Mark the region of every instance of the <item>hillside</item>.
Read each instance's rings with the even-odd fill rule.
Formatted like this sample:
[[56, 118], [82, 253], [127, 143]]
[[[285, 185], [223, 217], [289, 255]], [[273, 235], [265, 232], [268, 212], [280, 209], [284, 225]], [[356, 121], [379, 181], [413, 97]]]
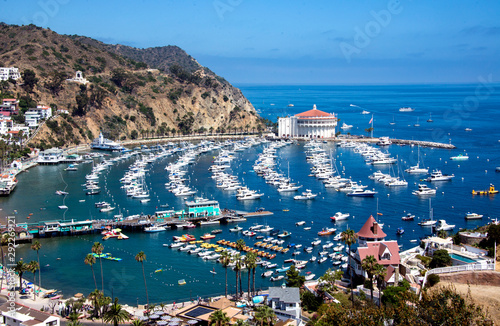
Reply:
[[[102, 130], [107, 137], [117, 140], [133, 139], [152, 134], [163, 134], [237, 130], [259, 130], [264, 128], [263, 121], [256, 113], [252, 105], [237, 88], [198, 63], [181, 49], [174, 46], [140, 49], [117, 45], [109, 45], [86, 37], [60, 35], [50, 30], [37, 27], [33, 25], [23, 26], [0, 24], [0, 67], [18, 67], [21, 73], [27, 72], [17, 83], [3, 82], [0, 88], [0, 98], [18, 97], [24, 110], [37, 104], [49, 105], [54, 109], [67, 109], [69, 114], [60, 116], [42, 127], [31, 144], [43, 147], [88, 143]], [[83, 85], [65, 80], [74, 77], [77, 70], [82, 71], [84, 76], [90, 83]]]

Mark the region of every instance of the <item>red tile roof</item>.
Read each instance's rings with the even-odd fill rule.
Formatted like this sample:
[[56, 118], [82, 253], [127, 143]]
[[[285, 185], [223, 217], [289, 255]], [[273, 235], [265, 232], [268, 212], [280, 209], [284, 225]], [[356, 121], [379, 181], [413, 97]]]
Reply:
[[371, 215], [365, 223], [359, 232], [357, 233], [358, 237], [361, 237], [371, 239], [381, 239], [386, 237], [386, 235], [382, 230], [372, 215]]
[[311, 109], [313, 110], [310, 110], [297, 114], [296, 117], [303, 118], [326, 117], [333, 117], [333, 115], [329, 113], [321, 111], [316, 109]]
[[[380, 241], [378, 242], [367, 242], [367, 247], [358, 247], [357, 251], [361, 262], [368, 256], [374, 256], [378, 263], [385, 266], [392, 265], [398, 265], [400, 262], [399, 249], [397, 241]], [[383, 258], [384, 253], [389, 253], [389, 259]]]

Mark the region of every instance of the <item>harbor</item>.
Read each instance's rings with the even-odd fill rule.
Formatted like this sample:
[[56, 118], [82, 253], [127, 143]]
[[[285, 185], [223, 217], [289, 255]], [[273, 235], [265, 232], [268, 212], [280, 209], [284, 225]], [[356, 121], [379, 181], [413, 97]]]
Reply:
[[[434, 219], [454, 226], [453, 233], [462, 228], [473, 229], [494, 220], [499, 207], [495, 195], [472, 195], [472, 191], [481, 191], [499, 183], [495, 168], [498, 155], [496, 142], [489, 147], [470, 146], [470, 133], [450, 132], [451, 143], [458, 148], [424, 147], [417, 139], [431, 143], [449, 144], [448, 139], [435, 143], [427, 129], [408, 126], [411, 120], [405, 123], [397, 115], [395, 125], [389, 125], [392, 115], [387, 115], [386, 127], [377, 129], [373, 139], [341, 134], [337, 139], [293, 140], [263, 138], [245, 135], [231, 141], [225, 138], [208, 142], [208, 135], [201, 141], [172, 141], [171, 138], [144, 140], [143, 144], [126, 145], [130, 152], [92, 151], [98, 155], [74, 165], [75, 171], [67, 170], [70, 163], [37, 166], [17, 175], [19, 181], [16, 190], [9, 196], [0, 198], [3, 216], [14, 216], [16, 223], [31, 229], [43, 229], [46, 222], [58, 222], [53, 231], [42, 236], [28, 233], [43, 244], [42, 271], [48, 286], [67, 292], [73, 289], [69, 274], [90, 282], [81, 285], [79, 292], [92, 292], [91, 270], [81, 262], [95, 242], [102, 242], [108, 255], [122, 260], [103, 260], [106, 292], [113, 291], [124, 303], [135, 304], [141, 290], [140, 266], [133, 257], [142, 249], [147, 256], [145, 267], [151, 302], [189, 300], [190, 291], [193, 297], [222, 294], [224, 287], [224, 269], [216, 260], [200, 258], [187, 252], [201, 248], [201, 243], [182, 243], [182, 247], [193, 244], [197, 247], [184, 251], [167, 247], [188, 234], [193, 241], [234, 249], [217, 241], [233, 244], [242, 239], [249, 250], [276, 255], [273, 259], [263, 258], [278, 266], [268, 269], [258, 267], [258, 274], [273, 270], [274, 282], [268, 277], [256, 277], [256, 288], [263, 289], [281, 284], [274, 270], [289, 266], [290, 259], [308, 262], [302, 270], [303, 275], [322, 275], [329, 268], [342, 268], [343, 263], [333, 249], [341, 245], [335, 237], [348, 228], [359, 231], [370, 214], [377, 218], [389, 240], [397, 240], [401, 251], [415, 247], [420, 239], [433, 234], [432, 228], [418, 225], [423, 220], [429, 218], [429, 197], [414, 195], [421, 183], [436, 192], [430, 196]], [[373, 197], [347, 196], [353, 189], [336, 190], [339, 180], [329, 180], [328, 173], [351, 181], [374, 193]], [[220, 214], [211, 218], [203, 208], [189, 215], [186, 203], [195, 201], [196, 197], [220, 203]], [[408, 182], [406, 186], [392, 186], [368, 177], [379, 171], [383, 174], [400, 180], [394, 184]], [[16, 254], [28, 261], [35, 256], [28, 243], [19, 243]], [[425, 181], [435, 169], [454, 177], [449, 181]], [[237, 187], [243, 187], [260, 195], [253, 199], [238, 199]], [[338, 113], [348, 123], [359, 117], [359, 112]], [[428, 170], [427, 174], [415, 174], [404, 171], [417, 165]], [[228, 269], [229, 292], [234, 291], [235, 275]], [[456, 161], [449, 158], [463, 154], [466, 149], [469, 160]], [[179, 279], [185, 280], [183, 295], [176, 294]], [[384, 154], [377, 159], [368, 161], [365, 152]], [[443, 128], [443, 122], [434, 114], [433, 128]], [[384, 135], [390, 138], [391, 145], [376, 145]], [[414, 138], [404, 146], [395, 145], [397, 139]], [[315, 198], [293, 199], [309, 190]], [[77, 222], [87, 222], [88, 228], [79, 232]], [[481, 145], [486, 141], [481, 133], [474, 136]], [[81, 146], [77, 153], [82, 156], [91, 152]], [[310, 107], [310, 102], [301, 106], [299, 100], [295, 98], [296, 108]], [[260, 233], [255, 228], [260, 225], [271, 231]], [[475, 213], [483, 218], [466, 218], [468, 213]], [[105, 208], [94, 205], [103, 202], [109, 203]], [[410, 213], [414, 220], [401, 220]], [[105, 240], [106, 232], [117, 233]], [[374, 128], [384, 123], [379, 117]], [[319, 245], [312, 245], [316, 238], [321, 241]], [[398, 235], [398, 228], [403, 228], [405, 233]], [[220, 247], [207, 249], [216, 252]], [[225, 165], [224, 171], [215, 171]], [[162, 274], [153, 272], [162, 268]]]

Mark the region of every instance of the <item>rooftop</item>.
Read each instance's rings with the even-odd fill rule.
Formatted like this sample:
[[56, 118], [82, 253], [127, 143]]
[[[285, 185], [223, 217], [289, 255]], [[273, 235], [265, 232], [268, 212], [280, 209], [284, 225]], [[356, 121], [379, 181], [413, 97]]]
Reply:
[[374, 218], [372, 215], [371, 215], [357, 234], [358, 236], [359, 237], [371, 239], [381, 239], [386, 237], [387, 236], [382, 230], [378, 223]]
[[270, 287], [269, 290], [269, 298], [272, 299], [276, 298], [280, 301], [287, 302], [300, 302], [300, 293], [299, 288], [293, 287]]

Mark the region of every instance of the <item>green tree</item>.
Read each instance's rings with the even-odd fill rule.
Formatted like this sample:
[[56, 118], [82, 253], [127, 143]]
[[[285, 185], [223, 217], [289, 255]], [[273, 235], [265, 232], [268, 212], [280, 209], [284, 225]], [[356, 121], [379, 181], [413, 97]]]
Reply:
[[26, 68], [22, 74], [22, 77], [24, 82], [23, 86], [27, 92], [31, 93], [32, 92], [34, 87], [36, 86], [38, 82], [38, 78], [36, 77], [36, 73], [32, 70]]
[[301, 304], [304, 309], [310, 312], [315, 311], [317, 311], [319, 308], [323, 303], [323, 298], [320, 296], [316, 296], [312, 293], [308, 291], [304, 291], [302, 294], [301, 300]]
[[95, 285], [95, 289], [97, 290], [97, 284], [95, 274], [93, 268], [93, 263], [94, 265], [96, 261], [95, 256], [89, 253], [90, 254], [87, 254], [84, 260], [84, 263], [90, 266], [91, 268], [94, 281]]
[[265, 323], [267, 323], [267, 325], [271, 325], [273, 320], [276, 318], [276, 314], [274, 312], [272, 308], [266, 305], [264, 305], [257, 308], [255, 314], [255, 319], [261, 323], [261, 326]]
[[236, 275], [236, 298], [240, 297], [239, 296], [239, 292], [238, 283], [241, 269], [242, 267], [241, 256], [238, 252], [233, 258], [235, 265], [233, 269], [235, 271]]
[[[37, 255], [37, 258], [38, 266], [42, 266], [40, 264], [39, 254], [39, 250], [40, 250], [42, 246], [39, 241], [36, 240], [31, 246], [31, 249], [36, 251]], [[40, 291], [41, 285], [41, 269], [39, 269], [39, 280], [38, 285]]]
[[447, 250], [443, 249], [438, 250], [434, 251], [432, 259], [429, 265], [430, 269], [435, 268], [451, 266], [452, 265], [452, 261], [450, 256]]
[[135, 257], [135, 259], [136, 261], [141, 263], [142, 267], [143, 276], [145, 285], [146, 295], [148, 308], [149, 310], [149, 300], [147, 286], [145, 275], [144, 266], [144, 261], [146, 260], [146, 256], [144, 252], [142, 251], [140, 251]]
[[373, 255], [368, 255], [362, 262], [362, 266], [363, 270], [367, 273], [370, 283], [370, 297], [372, 303], [373, 301], [373, 277], [376, 270], [376, 266], [379, 264]]
[[251, 298], [251, 293], [252, 293], [251, 289], [250, 278], [252, 269], [256, 267], [256, 262], [257, 256], [256, 254], [252, 252], [248, 252], [246, 256], [245, 257], [244, 262], [247, 268], [248, 272], [248, 291], [247, 296], [248, 294], [248, 298], [249, 302]]
[[384, 283], [387, 271], [387, 270], [383, 265], [379, 264], [378, 263], [375, 267], [374, 274], [375, 279], [376, 279], [377, 286], [379, 293], [379, 297], [378, 304], [380, 307], [381, 301], [381, 290]]
[[102, 293], [104, 296], [104, 288], [102, 263], [102, 259], [101, 256], [104, 249], [104, 246], [100, 243], [95, 241], [92, 247], [92, 253], [96, 254], [99, 258], [101, 273]]
[[354, 307], [354, 300], [353, 283], [352, 274], [353, 272], [351, 264], [351, 245], [355, 243], [357, 240], [357, 234], [351, 229], [347, 229], [341, 233], [341, 241], [345, 243], [348, 247], [348, 265], [350, 280], [351, 294], [351, 298], [352, 304]]
[[22, 292], [22, 281], [23, 281], [22, 277], [24, 272], [28, 271], [28, 264], [27, 264], [22, 260], [21, 260], [17, 262], [13, 269], [18, 274], [19, 278], [20, 285], [19, 286], [19, 291]]
[[216, 310], [216, 311], [212, 313], [209, 317], [209, 319], [210, 325], [219, 326], [224, 326], [229, 325], [229, 322], [230, 320], [226, 313], [221, 310]]
[[49, 81], [46, 82], [44, 86], [50, 91], [51, 91], [53, 95], [58, 95], [60, 91], [61, 91], [63, 87], [63, 83], [67, 77], [65, 72], [63, 71], [62, 71], [55, 70], [50, 73], [50, 77]]
[[130, 320], [130, 315], [126, 310], [122, 309], [121, 305], [117, 303], [119, 302], [117, 297], [114, 302], [106, 313], [105, 313], [103, 318], [104, 322], [112, 324], [115, 326], [117, 326], [121, 323], [124, 323]]
[[292, 265], [288, 271], [286, 273], [286, 283], [287, 287], [302, 287], [305, 281], [305, 277], [301, 275], [300, 276], [299, 270], [295, 269], [295, 265]]
[[242, 239], [238, 239], [236, 242], [236, 248], [238, 251], [242, 251], [245, 246], [246, 245], [244, 240]]
[[225, 296], [227, 299], [227, 270], [228, 266], [231, 262], [231, 256], [227, 250], [225, 250], [221, 252], [221, 254], [220, 261], [225, 270]]
[[319, 279], [319, 287], [318, 289], [322, 292], [327, 292], [331, 294], [335, 291], [337, 290], [337, 285], [336, 287], [335, 283], [337, 280], [341, 280], [343, 275], [343, 271], [341, 270], [336, 270], [328, 269]]

